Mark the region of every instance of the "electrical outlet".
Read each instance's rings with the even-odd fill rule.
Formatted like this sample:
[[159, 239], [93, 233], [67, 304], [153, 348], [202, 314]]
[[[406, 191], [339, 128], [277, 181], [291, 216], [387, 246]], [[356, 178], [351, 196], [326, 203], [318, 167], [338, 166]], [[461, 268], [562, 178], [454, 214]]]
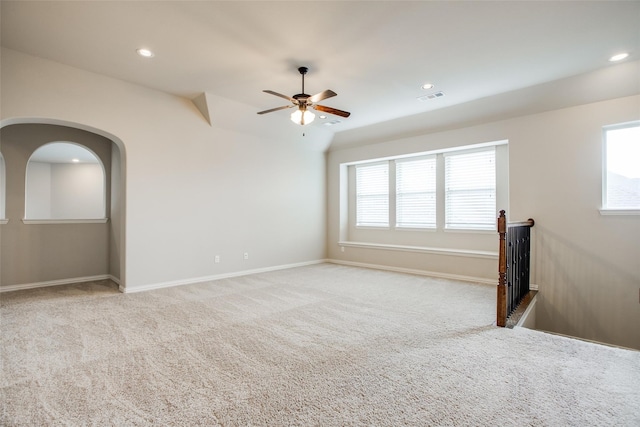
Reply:
[[345, 252], [345, 248], [343, 245], [341, 248], [341, 252]]
[[249, 258], [249, 254], [250, 253], [246, 252], [244, 254], [244, 260], [248, 260]]
[[216, 263], [220, 263], [220, 256], [218, 255], [216, 255], [214, 259], [215, 264]]

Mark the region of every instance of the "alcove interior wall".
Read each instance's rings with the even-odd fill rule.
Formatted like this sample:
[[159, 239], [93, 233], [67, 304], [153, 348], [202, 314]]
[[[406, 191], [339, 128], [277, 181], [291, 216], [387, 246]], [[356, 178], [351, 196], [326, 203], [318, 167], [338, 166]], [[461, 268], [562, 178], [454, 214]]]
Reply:
[[[26, 124], [11, 124], [0, 129], [1, 150], [5, 161], [6, 177], [5, 215], [7, 223], [2, 225], [0, 286], [5, 287], [28, 287], [51, 283], [91, 280], [102, 278], [111, 278], [118, 282], [121, 276], [120, 261], [122, 243], [120, 212], [121, 203], [119, 190], [121, 169], [120, 150], [111, 140], [91, 132], [66, 126], [30, 123]], [[104, 166], [106, 177], [106, 212], [109, 217], [107, 222], [25, 224], [25, 189], [27, 164], [33, 152], [43, 145], [55, 141], [68, 141], [84, 146], [96, 154]]]

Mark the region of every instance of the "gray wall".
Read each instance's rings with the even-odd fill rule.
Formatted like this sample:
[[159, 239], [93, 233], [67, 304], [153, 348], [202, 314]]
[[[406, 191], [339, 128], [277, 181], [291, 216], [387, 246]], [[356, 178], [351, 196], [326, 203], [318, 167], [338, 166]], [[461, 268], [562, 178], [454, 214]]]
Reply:
[[[640, 349], [640, 305], [638, 299], [640, 284], [640, 215], [602, 216], [598, 210], [601, 206], [603, 152], [602, 127], [640, 119], [640, 96], [637, 95], [440, 132], [429, 133], [372, 145], [330, 151], [328, 162], [329, 174], [329, 258], [350, 262], [377, 263], [392, 267], [450, 273], [486, 278], [486, 264], [472, 258], [349, 247], [342, 253], [338, 244], [340, 236], [340, 163], [497, 140], [509, 140], [509, 204], [498, 209], [505, 209], [513, 222], [533, 217], [536, 223], [533, 229], [533, 282], [539, 286], [536, 319], [538, 328], [568, 335]], [[497, 260], [490, 260], [489, 273], [497, 284]], [[472, 239], [462, 239], [457, 242], [471, 249]], [[492, 239], [497, 251], [498, 237], [496, 233]]]
[[27, 170], [25, 196], [25, 214], [24, 218], [39, 219], [51, 219], [51, 164], [49, 163], [28, 161]]
[[123, 216], [124, 195], [122, 189], [124, 180], [124, 171], [122, 165], [124, 157], [116, 143], [112, 144], [111, 159], [111, 194], [107, 196], [110, 201], [109, 223], [110, 227], [109, 240], [109, 269], [112, 279], [117, 279], [122, 286], [121, 274], [123, 266], [122, 261], [123, 257], [125, 234]]
[[[113, 193], [110, 223], [120, 228], [112, 237], [111, 251], [118, 251], [120, 258], [110, 257], [111, 269], [121, 269], [120, 286], [127, 292], [208, 280], [224, 276], [321, 261], [325, 256], [326, 216], [326, 173], [325, 152], [329, 133], [321, 128], [304, 133], [285, 118], [273, 132], [252, 106], [213, 96], [207, 100], [213, 124], [206, 121], [190, 100], [10, 50], [2, 47], [1, 80], [2, 124], [40, 121], [85, 129], [106, 137], [118, 146], [121, 163], [113, 166], [122, 179], [112, 176]], [[123, 204], [115, 205], [116, 193]], [[116, 212], [121, 214], [121, 221], [116, 221]]]
[[5, 172], [4, 159], [0, 150], [0, 220], [3, 220], [5, 217], [5, 196], [6, 192], [5, 187]]
[[[1, 244], [2, 248], [0, 285], [5, 286], [27, 284], [110, 274], [109, 262], [110, 254], [109, 245], [110, 223], [90, 224], [24, 224], [22, 220], [25, 216], [25, 180], [27, 163], [32, 153], [39, 147], [49, 142], [60, 141], [74, 142], [85, 146], [93, 151], [103, 163], [107, 176], [107, 194], [110, 194], [111, 178], [111, 148], [112, 142], [105, 138], [82, 130], [61, 126], [37, 124], [21, 124], [6, 126], [0, 130], [0, 148], [5, 159], [6, 173], [6, 218], [10, 221], [2, 226]], [[107, 202], [107, 211], [111, 210], [109, 196]]]

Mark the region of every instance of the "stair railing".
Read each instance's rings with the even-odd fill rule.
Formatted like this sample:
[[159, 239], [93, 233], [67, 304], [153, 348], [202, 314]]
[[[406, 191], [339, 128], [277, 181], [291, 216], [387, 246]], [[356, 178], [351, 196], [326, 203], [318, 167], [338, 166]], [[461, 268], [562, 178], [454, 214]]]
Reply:
[[536, 224], [531, 218], [526, 221], [506, 223], [505, 210], [501, 210], [497, 222], [499, 237], [499, 278], [497, 290], [497, 326], [504, 327], [508, 317], [529, 292], [530, 270], [530, 229]]

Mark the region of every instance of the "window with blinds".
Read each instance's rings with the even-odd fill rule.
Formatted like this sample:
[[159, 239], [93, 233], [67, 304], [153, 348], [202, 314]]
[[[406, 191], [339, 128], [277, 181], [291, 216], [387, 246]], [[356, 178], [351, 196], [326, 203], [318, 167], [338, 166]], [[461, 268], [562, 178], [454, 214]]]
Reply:
[[356, 167], [356, 226], [389, 227], [389, 164], [387, 162], [370, 165], [361, 165]]
[[487, 150], [463, 153], [445, 153], [445, 228], [453, 229], [495, 230], [496, 222], [496, 178], [495, 147]]
[[436, 158], [434, 156], [417, 160], [396, 160], [396, 227], [407, 228], [436, 228]]

